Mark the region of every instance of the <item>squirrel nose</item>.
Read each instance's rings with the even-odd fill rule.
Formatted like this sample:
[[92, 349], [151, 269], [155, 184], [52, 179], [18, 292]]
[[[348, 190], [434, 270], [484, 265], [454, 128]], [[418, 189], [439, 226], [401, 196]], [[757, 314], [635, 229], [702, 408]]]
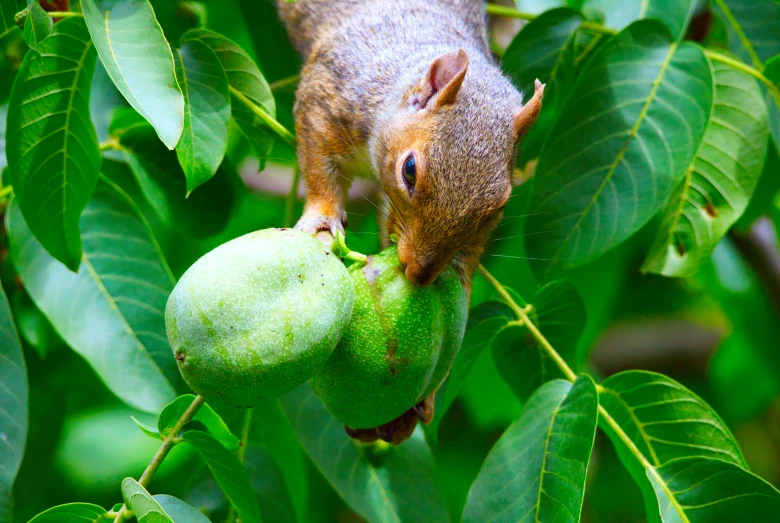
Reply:
[[435, 263], [430, 262], [421, 264], [415, 261], [413, 261], [406, 266], [405, 274], [408, 280], [417, 285], [422, 286], [426, 286], [432, 283], [438, 275], [438, 271], [436, 271]]

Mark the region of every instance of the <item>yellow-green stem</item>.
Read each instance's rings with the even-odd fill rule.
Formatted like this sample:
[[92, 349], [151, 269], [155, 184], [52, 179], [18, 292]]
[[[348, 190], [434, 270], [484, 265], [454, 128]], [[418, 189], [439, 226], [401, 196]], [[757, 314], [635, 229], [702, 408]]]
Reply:
[[705, 55], [711, 60], [718, 61], [726, 64], [754, 77], [764, 84], [770, 92], [778, 104], [780, 104], [780, 88], [771, 81], [757, 69], [746, 64], [740, 61], [718, 52], [707, 49], [704, 49]]
[[[519, 11], [515, 8], [493, 4], [487, 4], [486, 9], [487, 13], [493, 15], [530, 21], [536, 19], [539, 15]], [[583, 29], [597, 33], [608, 34], [615, 34], [617, 31], [599, 24], [587, 21], [583, 21], [580, 26]]]
[[53, 11], [47, 13], [53, 18], [64, 18], [83, 17], [83, 14], [78, 12], [69, 12], [71, 11], [61, 12]]
[[283, 90], [293, 86], [297, 85], [300, 79], [300, 75], [294, 75], [289, 77], [283, 78], [274, 82], [270, 83], [270, 89], [273, 91]]
[[[505, 287], [492, 276], [483, 265], [479, 265], [479, 271], [488, 281], [518, 316], [518, 321], [522, 322], [539, 344], [543, 347], [545, 351], [555, 362], [569, 381], [574, 382], [577, 376], [561, 357], [528, 316], [527, 312], [531, 309], [531, 305], [524, 308], [519, 307]], [[598, 409], [599, 415], [647, 471], [665, 491], [671, 503], [682, 513], [681, 509], [669, 488], [653, 466], [636, 446], [631, 439], [603, 406], [599, 405]]]
[[262, 108], [257, 105], [245, 95], [230, 85], [230, 91], [233, 96], [240, 101], [265, 123], [269, 127], [286, 142], [294, 146], [296, 144], [296, 140], [295, 136]]
[[13, 187], [11, 186], [8, 186], [0, 188], [0, 200], [6, 199], [8, 197], [13, 194]]
[[[144, 487], [148, 485], [152, 477], [157, 470], [169, 451], [175, 444], [177, 440], [177, 435], [183, 426], [191, 420], [203, 404], [205, 399], [199, 394], [181, 416], [171, 430], [168, 436], [165, 437], [161, 445], [138, 481], [138, 483]], [[129, 512], [125, 504], [115, 518], [113, 523], [120, 523], [124, 521]]]

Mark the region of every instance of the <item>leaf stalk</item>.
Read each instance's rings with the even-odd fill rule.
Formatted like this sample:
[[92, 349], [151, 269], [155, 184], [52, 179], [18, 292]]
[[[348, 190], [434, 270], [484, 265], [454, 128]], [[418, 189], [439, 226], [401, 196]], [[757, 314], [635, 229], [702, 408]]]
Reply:
[[285, 141], [291, 145], [296, 146], [296, 137], [274, 118], [250, 99], [238, 90], [232, 86], [229, 87], [231, 94], [248, 108], [279, 136]]

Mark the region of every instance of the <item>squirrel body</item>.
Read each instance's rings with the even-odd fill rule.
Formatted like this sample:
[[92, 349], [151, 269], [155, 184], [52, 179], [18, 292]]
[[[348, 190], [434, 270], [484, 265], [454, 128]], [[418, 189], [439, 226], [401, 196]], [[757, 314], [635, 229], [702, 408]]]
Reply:
[[[345, 197], [350, 181], [342, 166], [365, 146], [381, 186], [387, 216], [382, 228], [384, 237], [397, 236], [399, 259], [409, 281], [421, 285], [430, 284], [450, 263], [456, 268], [470, 296], [471, 279], [490, 233], [500, 220], [503, 208], [511, 193], [516, 144], [532, 125], [540, 109], [544, 87], [537, 79], [533, 97], [524, 105], [522, 95], [501, 72], [488, 46], [484, 0], [278, 0], [278, 8], [292, 41], [305, 59], [294, 107], [299, 163], [306, 180], [307, 202], [296, 228], [311, 233], [344, 231], [346, 226]], [[416, 424], [401, 416], [395, 427], [352, 433], [353, 437], [372, 439], [391, 433], [393, 442], [407, 438]], [[414, 409], [425, 423], [432, 415], [432, 396]]]

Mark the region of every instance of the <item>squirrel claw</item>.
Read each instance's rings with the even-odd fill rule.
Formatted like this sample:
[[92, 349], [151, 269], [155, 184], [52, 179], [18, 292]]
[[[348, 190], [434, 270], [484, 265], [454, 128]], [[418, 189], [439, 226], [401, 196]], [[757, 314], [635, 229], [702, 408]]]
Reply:
[[336, 216], [308, 215], [304, 214], [295, 226], [295, 229], [300, 230], [309, 234], [315, 235], [319, 232], [324, 231], [330, 232], [335, 238], [337, 232], [345, 233], [345, 224], [340, 217]]

